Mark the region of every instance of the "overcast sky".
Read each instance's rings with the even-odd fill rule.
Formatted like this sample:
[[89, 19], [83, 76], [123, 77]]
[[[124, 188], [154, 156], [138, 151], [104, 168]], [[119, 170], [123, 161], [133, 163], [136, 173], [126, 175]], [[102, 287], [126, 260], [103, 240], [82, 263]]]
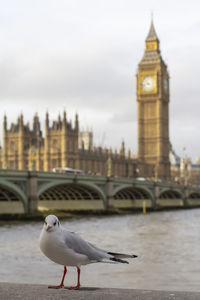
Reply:
[[15, 121], [22, 111], [26, 122], [31, 122], [36, 111], [43, 125], [47, 108], [52, 122], [66, 108], [68, 119], [74, 120], [75, 113], [79, 113], [80, 129], [93, 129], [95, 144], [119, 149], [122, 139], [125, 141], [126, 151], [130, 148], [133, 153], [137, 153], [137, 119], [136, 80], [137, 66], [143, 55], [145, 42], [150, 26], [152, 11], [156, 31], [160, 41], [161, 54], [168, 67], [170, 75], [170, 139], [177, 154], [181, 156], [187, 155], [194, 159], [200, 155], [200, 140], [199, 136], [200, 120], [200, 61], [199, 57], [200, 49], [200, 0], [195, 0], [147, 0], [36, 0], [0, 0], [0, 99], [1, 103], [0, 126], [0, 136], [2, 137], [3, 114], [7, 113], [8, 125]]

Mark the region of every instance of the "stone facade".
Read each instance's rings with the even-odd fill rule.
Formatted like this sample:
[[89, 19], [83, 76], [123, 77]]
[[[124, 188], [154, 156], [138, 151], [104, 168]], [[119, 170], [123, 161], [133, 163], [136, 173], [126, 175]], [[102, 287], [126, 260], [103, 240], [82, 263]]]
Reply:
[[16, 124], [12, 124], [8, 130], [7, 125], [7, 119], [5, 115], [4, 120], [4, 133], [2, 154], [1, 161], [2, 168], [7, 169], [29, 170], [44, 171], [51, 171], [57, 167], [65, 168], [68, 167], [75, 169], [80, 169], [87, 173], [92, 174], [107, 175], [109, 170], [109, 175], [112, 175], [122, 177], [134, 177], [137, 175], [136, 170], [136, 159], [132, 158], [130, 151], [127, 155], [125, 152], [125, 145], [123, 141], [119, 152], [104, 148], [98, 147], [93, 147], [92, 142], [90, 142], [89, 146], [85, 148], [84, 141], [78, 141], [83, 137], [85, 138], [86, 134], [82, 135], [79, 131], [79, 124], [78, 115], [75, 116], [74, 125], [67, 120], [65, 111], [62, 118], [59, 114], [57, 121], [53, 121], [52, 125], [50, 125], [49, 114], [46, 112], [45, 129], [45, 138], [43, 134], [37, 114], [34, 116], [32, 129], [30, 129], [29, 124], [24, 124], [23, 115], [19, 117]]

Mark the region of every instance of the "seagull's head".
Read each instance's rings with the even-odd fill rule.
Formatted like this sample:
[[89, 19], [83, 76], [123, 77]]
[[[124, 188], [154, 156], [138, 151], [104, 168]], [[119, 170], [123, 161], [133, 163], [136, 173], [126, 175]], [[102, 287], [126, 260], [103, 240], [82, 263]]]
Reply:
[[55, 231], [59, 228], [60, 224], [60, 223], [58, 219], [55, 215], [48, 215], [45, 219], [44, 225], [44, 229], [49, 232]]

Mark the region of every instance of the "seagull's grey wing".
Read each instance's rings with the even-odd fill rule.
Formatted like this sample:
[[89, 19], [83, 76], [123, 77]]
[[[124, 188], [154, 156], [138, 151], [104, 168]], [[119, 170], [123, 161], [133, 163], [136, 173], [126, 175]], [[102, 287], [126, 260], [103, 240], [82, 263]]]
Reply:
[[80, 237], [78, 234], [64, 230], [63, 229], [63, 233], [64, 241], [66, 246], [71, 249], [75, 252], [87, 256], [89, 260], [94, 261], [100, 261], [104, 259], [108, 259], [112, 256], [107, 253], [107, 251], [100, 249], [94, 246], [90, 243], [89, 243]]

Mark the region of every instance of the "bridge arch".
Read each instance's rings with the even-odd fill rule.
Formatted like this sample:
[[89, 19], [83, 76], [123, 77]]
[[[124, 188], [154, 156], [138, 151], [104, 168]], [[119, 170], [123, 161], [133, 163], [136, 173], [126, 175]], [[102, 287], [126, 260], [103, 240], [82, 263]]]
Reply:
[[180, 207], [184, 206], [184, 200], [185, 196], [184, 195], [183, 190], [178, 190], [167, 188], [160, 191], [159, 196], [156, 202], [157, 205], [161, 207]]
[[50, 189], [55, 188], [58, 186], [63, 186], [67, 185], [68, 186], [73, 185], [77, 187], [79, 186], [83, 186], [87, 188], [91, 189], [95, 191], [100, 195], [104, 202], [106, 199], [106, 197], [104, 193], [103, 194], [103, 190], [96, 185], [94, 184], [82, 182], [78, 182], [76, 183], [72, 180], [62, 180], [64, 181], [54, 182], [56, 181], [49, 182], [46, 184], [42, 185], [40, 189], [39, 188], [37, 195], [39, 199], [40, 197], [40, 195], [46, 191]]
[[92, 184], [78, 183], [72, 182], [74, 181], [69, 182], [63, 181], [65, 182], [60, 182], [56, 184], [49, 184], [45, 186], [46, 188], [41, 189], [39, 195], [38, 194], [39, 200], [39, 209], [45, 208], [48, 209], [53, 209], [78, 210], [83, 209], [87, 210], [92, 209], [104, 209], [105, 197], [101, 189], [96, 186]]
[[72, 180], [61, 180], [57, 181], [53, 181], [42, 183], [41, 187], [40, 185], [37, 192], [37, 196], [40, 197], [41, 194], [47, 190], [59, 185], [69, 184], [73, 182]]
[[127, 185], [126, 187], [124, 184], [123, 188], [119, 187], [115, 189], [114, 198], [114, 205], [115, 207], [134, 208], [138, 208], [143, 206], [143, 201], [145, 201], [145, 205], [148, 207], [152, 207], [153, 203], [153, 196], [151, 192], [151, 191], [146, 188]]
[[123, 190], [129, 189], [129, 190], [134, 192], [134, 191], [138, 192], [137, 191], [139, 192], [140, 191], [144, 193], [144, 194], [149, 196], [147, 197], [153, 201], [153, 196], [152, 191], [147, 188], [142, 186], [143, 187], [139, 186], [141, 187], [130, 185], [122, 185], [124, 186], [119, 186], [114, 189], [114, 195], [115, 195], [119, 192]]
[[0, 209], [1, 213], [23, 213], [27, 211], [28, 205], [28, 201], [27, 197], [20, 188], [16, 185], [8, 181], [1, 181], [0, 184]]
[[200, 199], [200, 193], [198, 192], [191, 192], [188, 196], [189, 199]]
[[200, 192], [198, 191], [190, 191], [188, 195], [187, 202], [188, 205], [199, 206], [200, 204]]
[[183, 195], [181, 191], [166, 189], [165, 189], [161, 191], [159, 195], [159, 199], [182, 199], [183, 197]]

